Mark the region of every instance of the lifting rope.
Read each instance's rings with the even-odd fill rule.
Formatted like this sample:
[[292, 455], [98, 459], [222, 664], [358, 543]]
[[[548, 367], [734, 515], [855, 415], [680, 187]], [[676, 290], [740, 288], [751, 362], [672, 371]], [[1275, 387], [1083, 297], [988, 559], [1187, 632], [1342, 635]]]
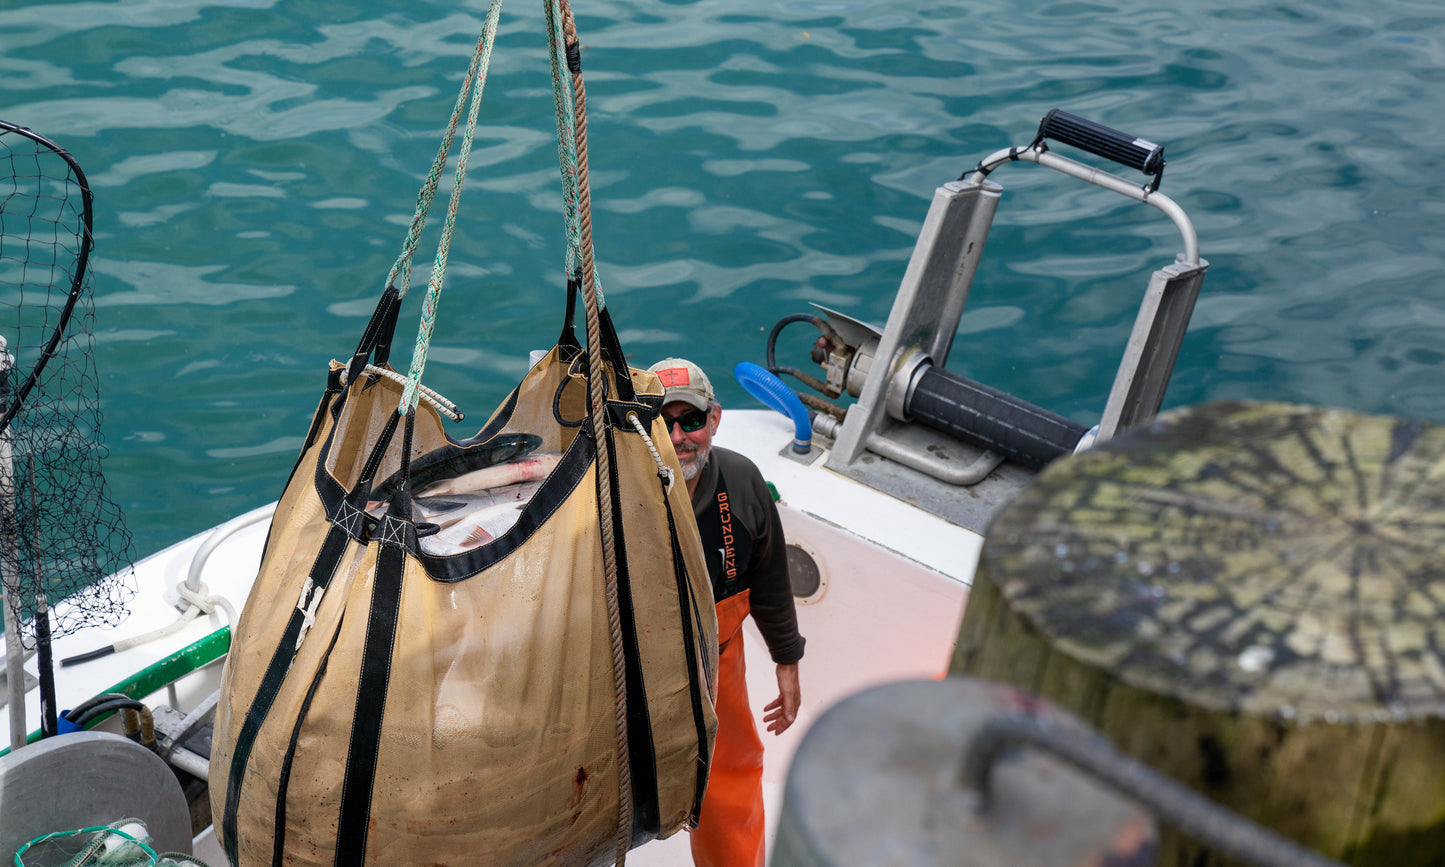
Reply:
[[425, 364], [434, 327], [436, 308], [445, 278], [445, 270], [472, 144], [502, 1], [492, 0], [485, 22], [440, 148], [427, 179], [418, 196], [418, 206], [401, 255], [387, 280], [391, 286], [397, 271], [401, 269], [402, 283], [397, 286], [399, 298], [405, 296], [410, 281], [410, 261], [440, 179], [462, 110], [470, 94], [467, 123], [457, 160], [453, 185], [443, 228], [424, 299], [421, 320], [408, 378], [398, 411], [403, 416], [415, 410], [418, 398], [417, 391]]
[[[598, 440], [596, 473], [607, 611], [611, 636], [616, 703], [616, 726], [619, 798], [616, 865], [624, 865], [632, 834], [632, 786], [628, 744], [626, 672], [617, 581], [618, 573], [612, 515], [610, 448], [604, 440], [612, 435], [606, 425], [605, 374], [601, 356], [600, 312], [603, 304], [597, 283], [591, 229], [585, 89], [581, 73], [580, 45], [568, 0], [545, 0], [553, 74], [554, 100], [557, 107], [559, 149], [569, 245], [567, 263], [569, 277], [580, 270], [587, 326], [587, 343], [592, 429]], [[570, 74], [572, 112], [566, 112], [567, 83], [559, 68], [564, 59]], [[614, 374], [619, 377], [631, 375], [625, 367]]]
[[[591, 227], [585, 86], [581, 74], [580, 43], [568, 0], [544, 0], [549, 41], [567, 240], [565, 267], [567, 278], [581, 283], [586, 313], [591, 435], [597, 439], [596, 472], [602, 554], [616, 696], [616, 726], [619, 797], [616, 864], [623, 865], [632, 840], [632, 784], [627, 728], [627, 686], [618, 585], [618, 569], [613, 526], [612, 476], [606, 408], [606, 375], [602, 360], [600, 315], [605, 306], [596, 274]], [[442, 141], [427, 178], [418, 195], [416, 210], [401, 252], [385, 283], [404, 298], [411, 279], [411, 264], [465, 107], [467, 118], [446, 217], [423, 304], [420, 328], [398, 413], [404, 416], [415, 410], [434, 325], [437, 303], [444, 283], [445, 269], [502, 2], [493, 0]], [[617, 377], [631, 376], [625, 367], [613, 372]]]

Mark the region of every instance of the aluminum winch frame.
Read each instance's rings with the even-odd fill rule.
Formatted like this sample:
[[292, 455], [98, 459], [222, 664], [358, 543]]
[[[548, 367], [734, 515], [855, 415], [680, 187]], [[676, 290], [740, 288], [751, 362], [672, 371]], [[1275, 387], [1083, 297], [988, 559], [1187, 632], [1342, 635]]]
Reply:
[[[944, 369], [1003, 189], [988, 176], [1006, 162], [1032, 162], [1160, 209], [1180, 231], [1184, 249], [1172, 263], [1152, 273], [1092, 442], [1101, 442], [1152, 419], [1159, 410], [1207, 268], [1192, 222], [1182, 208], [1156, 188], [1163, 168], [1162, 147], [1055, 110], [1044, 119], [1039, 136], [1030, 146], [999, 149], [959, 180], [938, 187], [883, 331], [820, 306], [845, 343], [857, 348], [843, 377], [859, 399], [832, 433], [835, 439], [826, 467], [938, 511], [961, 525], [982, 531], [997, 503], [1030, 479], [1033, 470], [915, 422], [909, 412], [921, 374]], [[1048, 150], [1049, 137], [1119, 161], [1156, 176], [1151, 184], [1140, 185]], [[930, 490], [915, 473], [952, 485], [980, 486], [972, 499]], [[1054, 415], [1010, 396], [1002, 407], [1024, 417]], [[913, 471], [900, 473], [895, 463]]]

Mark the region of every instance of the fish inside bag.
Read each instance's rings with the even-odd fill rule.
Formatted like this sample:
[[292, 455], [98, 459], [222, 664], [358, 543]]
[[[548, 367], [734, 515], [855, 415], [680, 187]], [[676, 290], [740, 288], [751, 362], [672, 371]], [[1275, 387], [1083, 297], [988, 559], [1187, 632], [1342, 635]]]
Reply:
[[[420, 549], [430, 554], [449, 555], [473, 549], [499, 538], [516, 524], [523, 510], [561, 460], [561, 453], [524, 454], [503, 462], [466, 471], [453, 465], [460, 474], [453, 476], [433, 472], [424, 474], [425, 485], [412, 499]], [[390, 500], [370, 500], [366, 512], [380, 522]]]

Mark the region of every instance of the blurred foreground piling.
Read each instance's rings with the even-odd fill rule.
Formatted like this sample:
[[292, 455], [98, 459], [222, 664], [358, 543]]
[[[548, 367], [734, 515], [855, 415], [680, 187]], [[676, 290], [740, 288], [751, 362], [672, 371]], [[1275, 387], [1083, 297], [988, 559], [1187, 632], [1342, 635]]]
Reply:
[[[1292, 405], [1231, 402], [1172, 412], [1095, 450], [1050, 465], [991, 525], [950, 671], [1020, 685], [1081, 716], [1124, 750], [1219, 803], [1320, 852], [1355, 865], [1445, 864], [1445, 495], [1445, 429], [1413, 421]], [[1159, 865], [1227, 863], [1165, 828]]]

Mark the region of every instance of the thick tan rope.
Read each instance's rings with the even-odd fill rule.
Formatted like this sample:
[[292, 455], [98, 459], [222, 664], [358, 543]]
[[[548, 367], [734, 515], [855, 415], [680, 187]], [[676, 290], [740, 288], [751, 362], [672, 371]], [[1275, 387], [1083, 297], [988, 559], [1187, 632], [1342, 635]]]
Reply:
[[[593, 427], [597, 440], [597, 480], [606, 601], [611, 632], [616, 699], [617, 756], [619, 795], [616, 864], [623, 867], [631, 844], [633, 803], [628, 732], [626, 665], [621, 633], [621, 622], [611, 489], [611, 473], [605, 399], [606, 373], [602, 359], [599, 303], [597, 297], [590, 207], [585, 88], [579, 64], [569, 64], [571, 73], [577, 164], [578, 209], [580, 224], [582, 287], [585, 308]], [[570, 57], [581, 51], [569, 0], [558, 0], [565, 46]], [[625, 368], [613, 372], [618, 377], [631, 375]]]

